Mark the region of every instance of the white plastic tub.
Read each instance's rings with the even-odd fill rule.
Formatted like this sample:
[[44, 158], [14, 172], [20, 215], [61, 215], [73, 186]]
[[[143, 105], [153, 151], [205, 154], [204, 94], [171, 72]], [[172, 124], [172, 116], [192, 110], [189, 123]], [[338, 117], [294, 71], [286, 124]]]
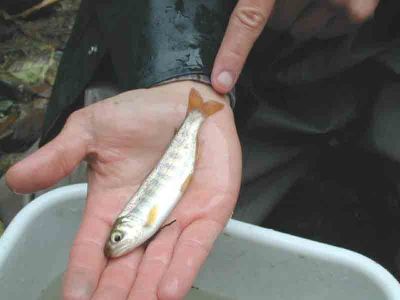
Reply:
[[[312, 300], [316, 299], [331, 300], [400, 300], [400, 285], [385, 269], [369, 259], [353, 252], [236, 221], [231, 221], [217, 242], [214, 249], [194, 286], [201, 290], [230, 299]], [[80, 184], [57, 189], [39, 197], [20, 212], [9, 226], [0, 241], [0, 300], [33, 300], [40, 299], [42, 291], [58, 276], [65, 270], [70, 246], [79, 223], [86, 193], [86, 185]]]

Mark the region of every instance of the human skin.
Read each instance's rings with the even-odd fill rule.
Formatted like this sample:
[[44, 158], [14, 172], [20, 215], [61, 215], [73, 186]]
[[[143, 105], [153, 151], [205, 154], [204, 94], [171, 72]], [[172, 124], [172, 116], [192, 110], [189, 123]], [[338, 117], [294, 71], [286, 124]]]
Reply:
[[[172, 83], [153, 88], [130, 91], [78, 110], [71, 115], [60, 134], [56, 138], [22, 161], [13, 166], [6, 174], [6, 180], [11, 189], [19, 193], [31, 193], [51, 186], [70, 173], [83, 160], [88, 161], [88, 194], [82, 221], [71, 250], [63, 285], [63, 300], [108, 299], [166, 299], [182, 299], [190, 289], [201, 266], [205, 262], [214, 242], [231, 216], [237, 200], [241, 177], [241, 149], [228, 99], [216, 93], [207, 85], [186, 81]], [[147, 246], [143, 246], [120, 258], [107, 260], [102, 251], [115, 218], [163, 153], [177, 128], [185, 117], [189, 92], [192, 87], [196, 88], [205, 99], [211, 99], [224, 103], [224, 109], [207, 119], [200, 130], [199, 139], [199, 157], [192, 180], [186, 192], [166, 223], [176, 220], [173, 224], [164, 228]]]
[[231, 15], [225, 34], [214, 63], [212, 74], [212, 84], [215, 90], [221, 93], [226, 93], [230, 91], [236, 82], [241, 72], [250, 51], [265, 26], [271, 27], [272, 29], [289, 32], [296, 40], [303, 41], [314, 37], [325, 39], [339, 36], [350, 32], [371, 17], [379, 3], [379, 0], [262, 0], [239, 0]]

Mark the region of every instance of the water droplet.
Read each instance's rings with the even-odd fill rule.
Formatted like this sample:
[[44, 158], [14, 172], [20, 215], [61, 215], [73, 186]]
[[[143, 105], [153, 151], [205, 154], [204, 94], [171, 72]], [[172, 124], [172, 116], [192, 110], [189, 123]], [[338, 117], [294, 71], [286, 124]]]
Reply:
[[88, 55], [92, 55], [97, 53], [98, 51], [98, 47], [97, 45], [93, 45], [89, 48], [88, 53]]

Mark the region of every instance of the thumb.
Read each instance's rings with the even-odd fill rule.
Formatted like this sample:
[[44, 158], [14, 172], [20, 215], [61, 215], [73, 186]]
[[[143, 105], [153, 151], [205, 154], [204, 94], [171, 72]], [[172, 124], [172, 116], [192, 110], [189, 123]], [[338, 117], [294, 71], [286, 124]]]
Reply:
[[18, 193], [29, 193], [50, 187], [66, 176], [70, 174], [86, 155], [90, 139], [89, 131], [87, 127], [87, 122], [82, 111], [77, 111], [70, 116], [63, 129], [57, 137], [34, 153], [10, 168], [6, 174], [6, 181], [11, 190]]
[[217, 91], [224, 94], [230, 91], [236, 82], [251, 49], [254, 43], [262, 31], [272, 10], [275, 0], [240, 0], [233, 11], [224, 37], [214, 63], [213, 71], [211, 77], [213, 88]]

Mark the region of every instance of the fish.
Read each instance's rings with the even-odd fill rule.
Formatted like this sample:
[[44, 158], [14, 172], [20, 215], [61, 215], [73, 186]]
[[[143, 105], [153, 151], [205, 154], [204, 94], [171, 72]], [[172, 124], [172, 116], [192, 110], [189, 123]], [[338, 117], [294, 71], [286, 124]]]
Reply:
[[205, 102], [197, 90], [193, 88], [189, 92], [187, 113], [180, 127], [176, 132], [161, 158], [139, 187], [137, 191], [129, 200], [115, 220], [104, 248], [104, 255], [108, 258], [121, 257], [147, 242], [156, 235], [163, 225], [186, 191], [194, 174], [196, 162], [199, 156], [198, 143], [198, 133], [205, 120], [210, 116], [223, 109], [224, 104], [213, 100]]

